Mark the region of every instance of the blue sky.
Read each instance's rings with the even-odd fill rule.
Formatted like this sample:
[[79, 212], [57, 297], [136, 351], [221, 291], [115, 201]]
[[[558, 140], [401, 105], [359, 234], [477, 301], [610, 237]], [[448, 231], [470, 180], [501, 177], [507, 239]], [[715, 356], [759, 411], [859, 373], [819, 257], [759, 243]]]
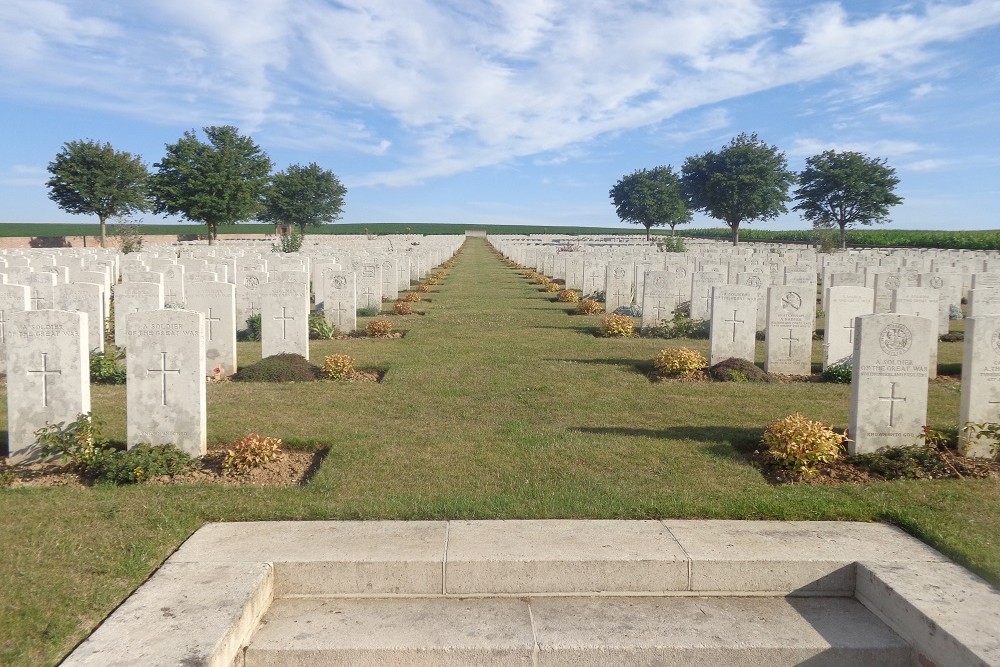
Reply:
[[[806, 157], [827, 149], [856, 150], [887, 159], [897, 170], [905, 203], [891, 210], [894, 229], [995, 229], [1000, 227], [1000, 0], [801, 2], [774, 0], [183, 0], [5, 0], [0, 5], [0, 122], [0, 222], [93, 221], [64, 213], [46, 197], [46, 166], [67, 140], [96, 139], [139, 155], [151, 166], [185, 130], [230, 123], [255, 139], [280, 168], [314, 161], [337, 174], [348, 188], [344, 222], [454, 222], [613, 226], [618, 223], [607, 192], [622, 175], [719, 148], [745, 130], [784, 150], [792, 168], [800, 170]], [[750, 226], [782, 230], [808, 227], [795, 214]], [[696, 215], [695, 226], [722, 226], [719, 222]]]

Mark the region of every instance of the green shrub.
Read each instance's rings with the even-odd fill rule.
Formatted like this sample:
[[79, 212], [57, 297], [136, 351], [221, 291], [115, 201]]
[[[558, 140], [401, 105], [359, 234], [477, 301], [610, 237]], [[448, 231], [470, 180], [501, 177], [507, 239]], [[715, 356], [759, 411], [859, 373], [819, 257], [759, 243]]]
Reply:
[[126, 451], [120, 450], [100, 438], [98, 425], [94, 423], [89, 414], [81, 414], [75, 421], [68, 423], [63, 422], [43, 427], [34, 433], [43, 457], [59, 456], [62, 460], [70, 463], [78, 472], [95, 481], [116, 484], [128, 484], [140, 482], [152, 477], [177, 474], [200, 466], [199, 462], [184, 452], [169, 445], [156, 445], [141, 444]]
[[798, 413], [793, 414], [770, 423], [765, 430], [762, 441], [765, 457], [780, 467], [796, 471], [808, 476], [816, 474], [818, 465], [824, 463], [831, 463], [840, 457], [846, 436], [837, 433], [821, 422], [810, 420]]
[[199, 462], [186, 453], [171, 445], [158, 445], [140, 444], [127, 451], [111, 450], [88, 467], [86, 473], [97, 481], [120, 485], [138, 483], [154, 477], [180, 474], [200, 466]]
[[262, 329], [262, 318], [260, 314], [255, 314], [246, 319], [246, 328], [238, 331], [237, 336], [238, 340], [243, 341], [261, 341]]
[[711, 378], [718, 381], [741, 382], [770, 382], [774, 379], [767, 373], [748, 360], [739, 358], [729, 358], [710, 367], [707, 372]]
[[1000, 423], [992, 422], [973, 423], [969, 422], [963, 427], [965, 444], [963, 449], [968, 449], [973, 440], [986, 439], [989, 443], [989, 447], [990, 455], [994, 458], [1000, 458]]
[[708, 362], [700, 352], [686, 347], [667, 348], [660, 351], [654, 358], [653, 363], [656, 374], [661, 377], [676, 377], [686, 379], [698, 377], [704, 369], [708, 366]]
[[264, 465], [277, 459], [282, 449], [282, 439], [266, 437], [251, 433], [228, 446], [222, 468], [226, 474], [239, 474]]
[[825, 382], [833, 383], [850, 384], [852, 380], [852, 362], [849, 360], [830, 364], [821, 374], [821, 379]]
[[309, 316], [309, 338], [325, 340], [333, 339], [337, 333], [336, 327], [326, 320], [325, 315], [321, 312], [311, 312]]
[[110, 356], [106, 353], [93, 353], [90, 358], [90, 382], [97, 384], [125, 384], [126, 380], [126, 369], [114, 356]]
[[856, 455], [848, 458], [850, 462], [868, 469], [872, 472], [890, 479], [904, 478], [909, 479], [929, 479], [950, 476], [951, 472], [935, 446], [920, 446], [887, 448], [882, 451]]
[[961, 342], [965, 340], [963, 331], [955, 331], [943, 334], [938, 337], [941, 342]]
[[289, 353], [283, 353], [267, 357], [254, 364], [240, 368], [231, 378], [236, 381], [255, 382], [309, 382], [317, 380], [320, 376], [319, 369], [313, 365], [301, 355]]
[[662, 252], [680, 253], [686, 251], [685, 243], [683, 237], [673, 236], [661, 238], [657, 243], [658, 249]]
[[299, 252], [303, 243], [303, 236], [296, 227], [293, 227], [288, 234], [283, 234], [278, 237], [279, 244], [272, 244], [272, 252], [288, 253]]
[[356, 312], [357, 316], [362, 317], [370, 317], [377, 316], [381, 311], [381, 306], [369, 306], [367, 307], [359, 308]]
[[699, 319], [691, 319], [680, 311], [675, 311], [671, 320], [662, 322], [658, 325], [646, 328], [645, 333], [646, 337], [672, 339], [678, 338], [697, 339], [707, 339], [709, 335], [709, 322]]

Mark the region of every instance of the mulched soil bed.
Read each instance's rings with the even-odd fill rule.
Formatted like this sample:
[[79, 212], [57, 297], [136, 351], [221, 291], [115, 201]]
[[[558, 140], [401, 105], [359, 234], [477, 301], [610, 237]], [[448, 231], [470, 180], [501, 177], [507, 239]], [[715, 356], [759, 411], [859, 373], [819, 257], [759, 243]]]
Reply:
[[[771, 485], [798, 484], [835, 486], [845, 483], [859, 484], [908, 478], [913, 479], [1000, 479], [1000, 461], [981, 458], [964, 457], [949, 450], [937, 452], [942, 465], [932, 472], [911, 471], [910, 475], [887, 475], [876, 472], [859, 463], [846, 459], [820, 467], [815, 475], [807, 476], [775, 466], [761, 454], [756, 452], [749, 455], [749, 460]], [[912, 472], [917, 472], [921, 477], [912, 476]]]
[[[290, 487], [304, 485], [316, 471], [326, 454], [326, 450], [314, 451], [284, 450], [275, 461], [241, 474], [226, 474], [221, 467], [227, 450], [220, 448], [210, 449], [202, 460], [202, 468], [179, 475], [154, 478], [142, 483], [153, 485], [188, 484], [205, 482], [229, 486], [249, 486]], [[54, 462], [9, 466], [5, 457], [0, 462], [0, 476], [13, 475], [9, 488], [70, 486], [81, 487], [93, 485], [93, 481], [83, 477], [66, 464]]]

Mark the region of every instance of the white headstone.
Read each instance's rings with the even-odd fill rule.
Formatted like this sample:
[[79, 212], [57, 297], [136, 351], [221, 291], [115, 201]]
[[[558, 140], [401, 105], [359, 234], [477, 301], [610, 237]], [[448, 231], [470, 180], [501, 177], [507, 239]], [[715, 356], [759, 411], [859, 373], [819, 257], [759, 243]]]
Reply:
[[159, 310], [163, 308], [163, 286], [157, 283], [133, 282], [131, 283], [122, 283], [116, 286], [114, 291], [115, 329], [114, 337], [115, 345], [123, 348], [127, 343], [126, 330], [126, 316], [134, 312]]
[[261, 287], [262, 303], [262, 356], [267, 357], [283, 353], [298, 354], [309, 359], [309, 294], [307, 285], [299, 283], [277, 283], [269, 282]]
[[[959, 425], [960, 429], [971, 423], [1000, 423], [1000, 315], [985, 315], [966, 319], [962, 368]], [[985, 439], [970, 438], [963, 434], [963, 452], [970, 456], [991, 457], [990, 442]]]
[[126, 336], [128, 352], [126, 358], [127, 388], [127, 444], [130, 449], [138, 444], [171, 445], [195, 457], [206, 454], [207, 425], [204, 316], [198, 312], [174, 309], [131, 313], [126, 316]]
[[82, 312], [87, 314], [88, 327], [86, 332], [87, 346], [88, 351], [103, 352], [105, 348], [105, 320], [103, 290], [102, 285], [94, 283], [69, 283], [54, 286], [54, 297], [57, 309], [72, 312]]
[[874, 290], [865, 287], [842, 286], [826, 288], [826, 297], [827, 309], [825, 314], [823, 371], [831, 365], [843, 362], [853, 353], [855, 340], [855, 321], [858, 316], [872, 314], [874, 304]]
[[348, 334], [357, 328], [357, 312], [356, 277], [355, 272], [329, 268], [321, 269], [320, 281], [324, 298], [322, 305], [325, 319], [339, 331]]
[[81, 414], [90, 413], [89, 355], [86, 346], [87, 315], [82, 313], [53, 310], [10, 312], [7, 317], [6, 332], [7, 391], [9, 460], [13, 463], [29, 462], [40, 459], [40, 450], [33, 433], [47, 424], [75, 421]]
[[8, 324], [11, 314], [15, 312], [22, 312], [30, 309], [30, 288], [24, 285], [0, 284], [0, 373], [6, 373], [6, 338], [8, 331]]
[[807, 284], [803, 286], [773, 286], [768, 289], [764, 369], [768, 372], [790, 375], [809, 375], [811, 371], [812, 349], [812, 339], [815, 323], [815, 300], [811, 285]]
[[713, 365], [730, 358], [739, 358], [754, 362], [756, 339], [757, 293], [756, 288], [740, 285], [720, 285], [712, 288], [712, 304], [709, 349], [709, 364]]
[[235, 285], [227, 282], [203, 282], [195, 285], [187, 291], [187, 309], [202, 313], [204, 317], [205, 327], [205, 349], [206, 373], [210, 376], [222, 375], [227, 376], [234, 374], [237, 368]]
[[890, 448], [921, 445], [927, 413], [929, 348], [933, 329], [930, 320], [917, 316], [888, 313], [856, 317], [855, 344], [853, 357], [848, 448], [850, 454], [868, 453]]

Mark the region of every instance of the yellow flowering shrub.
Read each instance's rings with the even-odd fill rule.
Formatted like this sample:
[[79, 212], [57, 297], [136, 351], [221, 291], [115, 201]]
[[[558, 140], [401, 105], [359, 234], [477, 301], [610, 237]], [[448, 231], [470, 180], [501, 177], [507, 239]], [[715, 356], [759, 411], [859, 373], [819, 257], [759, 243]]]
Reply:
[[569, 303], [578, 303], [580, 300], [580, 293], [575, 290], [569, 289], [564, 289], [559, 291], [556, 297], [558, 302]]
[[546, 292], [553, 293], [560, 291], [561, 285], [553, 281], [550, 281], [544, 285]]
[[410, 315], [414, 312], [412, 306], [410, 302], [403, 300], [405, 301], [397, 301], [394, 305], [394, 312], [398, 315]]
[[430, 287], [428, 284], [422, 283], [417, 286], [417, 291], [421, 293], [425, 293], [430, 291]]
[[366, 334], [371, 337], [389, 337], [392, 333], [393, 326], [391, 321], [385, 318], [378, 318], [368, 322], [365, 328]]
[[269, 462], [276, 460], [281, 451], [282, 443], [281, 439], [265, 437], [251, 433], [232, 444], [227, 450], [223, 463], [223, 471], [229, 474], [245, 472], [253, 468], [259, 467]]
[[404, 297], [403, 296], [404, 301], [414, 303], [412, 302], [417, 302], [421, 301], [421, 297], [420, 293], [411, 291], [406, 293]]
[[798, 412], [788, 416], [771, 422], [765, 430], [762, 441], [765, 456], [780, 467], [796, 471], [808, 476], [816, 474], [818, 465], [833, 462], [841, 455], [843, 445], [847, 440], [846, 436], [836, 432], [821, 422], [810, 420]]
[[653, 363], [656, 374], [662, 377], [672, 377], [684, 379], [689, 379], [695, 377], [708, 367], [708, 361], [699, 351], [684, 347], [667, 348], [660, 351], [654, 358]]
[[597, 315], [603, 313], [603, 307], [598, 301], [591, 299], [584, 299], [579, 301], [576, 310], [576, 314], [589, 315]]
[[602, 322], [599, 329], [600, 335], [604, 337], [631, 337], [635, 335], [635, 323], [632, 318], [624, 315], [610, 314], [603, 318]]
[[350, 356], [345, 354], [333, 354], [325, 357], [321, 369], [326, 378], [333, 380], [344, 380], [349, 378], [353, 370], [354, 359]]

